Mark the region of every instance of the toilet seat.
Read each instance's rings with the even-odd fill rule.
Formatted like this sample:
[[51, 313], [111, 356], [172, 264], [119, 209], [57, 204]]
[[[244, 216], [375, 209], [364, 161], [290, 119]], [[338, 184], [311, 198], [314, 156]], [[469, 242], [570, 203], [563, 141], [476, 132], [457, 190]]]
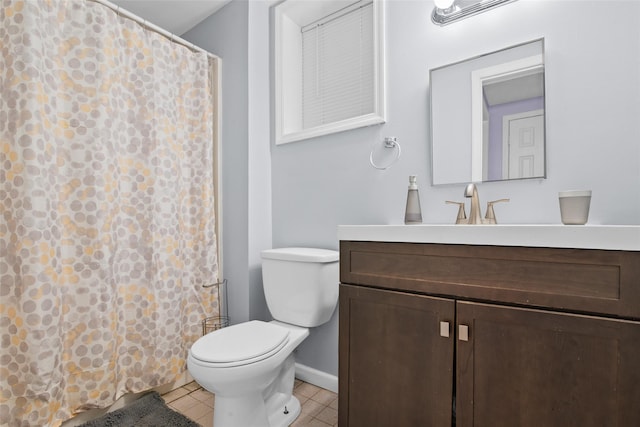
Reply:
[[245, 365], [265, 359], [280, 351], [289, 341], [289, 330], [271, 323], [259, 321], [250, 321], [222, 329], [206, 335], [196, 341], [190, 350], [192, 357], [204, 363], [217, 367], [231, 367]]

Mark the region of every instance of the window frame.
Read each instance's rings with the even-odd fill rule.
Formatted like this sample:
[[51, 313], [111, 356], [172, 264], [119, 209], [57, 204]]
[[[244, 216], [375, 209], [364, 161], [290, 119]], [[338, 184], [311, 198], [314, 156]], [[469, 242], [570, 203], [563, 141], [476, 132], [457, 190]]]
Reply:
[[[302, 128], [302, 96], [301, 55], [294, 57], [299, 42], [301, 51], [301, 33], [297, 41], [295, 34], [296, 27], [301, 28], [288, 16], [292, 9], [305, 7], [305, 0], [286, 0], [274, 7], [274, 36], [275, 46], [274, 53], [275, 125], [275, 144], [280, 145], [367, 126], [384, 123], [386, 119], [385, 86], [384, 17], [384, 0], [372, 0], [373, 6], [373, 21], [374, 89], [374, 112], [309, 128]], [[329, 14], [317, 15], [318, 20]]]

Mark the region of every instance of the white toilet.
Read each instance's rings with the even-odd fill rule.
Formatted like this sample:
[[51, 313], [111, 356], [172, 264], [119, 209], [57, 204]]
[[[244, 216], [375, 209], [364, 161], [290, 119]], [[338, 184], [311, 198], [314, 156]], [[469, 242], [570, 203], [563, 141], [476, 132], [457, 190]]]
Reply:
[[337, 303], [338, 295], [339, 269], [338, 265], [339, 253], [331, 250], [304, 248], [281, 248], [262, 251], [263, 286], [267, 304], [274, 319], [270, 322], [251, 321], [214, 331], [198, 339], [190, 349], [187, 362], [189, 372], [200, 385], [215, 394], [214, 427], [287, 427], [294, 421], [301, 411], [300, 403], [292, 394], [294, 382], [295, 366], [293, 351], [309, 334], [309, 328], [321, 325], [330, 319]]

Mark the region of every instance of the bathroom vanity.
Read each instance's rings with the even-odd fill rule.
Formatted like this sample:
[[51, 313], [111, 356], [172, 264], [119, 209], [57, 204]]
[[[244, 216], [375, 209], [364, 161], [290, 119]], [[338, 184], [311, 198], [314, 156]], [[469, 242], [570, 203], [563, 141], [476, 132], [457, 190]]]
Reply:
[[428, 426], [432, 427], [471, 426], [511, 427], [624, 426], [640, 425], [640, 227], [636, 226], [420, 226], [339, 226], [340, 243], [339, 364], [339, 426]]

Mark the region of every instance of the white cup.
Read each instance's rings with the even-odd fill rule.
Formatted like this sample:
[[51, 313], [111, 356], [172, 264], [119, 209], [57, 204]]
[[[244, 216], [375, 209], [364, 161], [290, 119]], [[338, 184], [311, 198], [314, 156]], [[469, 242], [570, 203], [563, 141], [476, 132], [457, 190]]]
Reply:
[[583, 225], [587, 223], [590, 206], [591, 194], [591, 190], [575, 190], [571, 191], [562, 191], [558, 193], [559, 199], [561, 218], [563, 224], [568, 225]]

